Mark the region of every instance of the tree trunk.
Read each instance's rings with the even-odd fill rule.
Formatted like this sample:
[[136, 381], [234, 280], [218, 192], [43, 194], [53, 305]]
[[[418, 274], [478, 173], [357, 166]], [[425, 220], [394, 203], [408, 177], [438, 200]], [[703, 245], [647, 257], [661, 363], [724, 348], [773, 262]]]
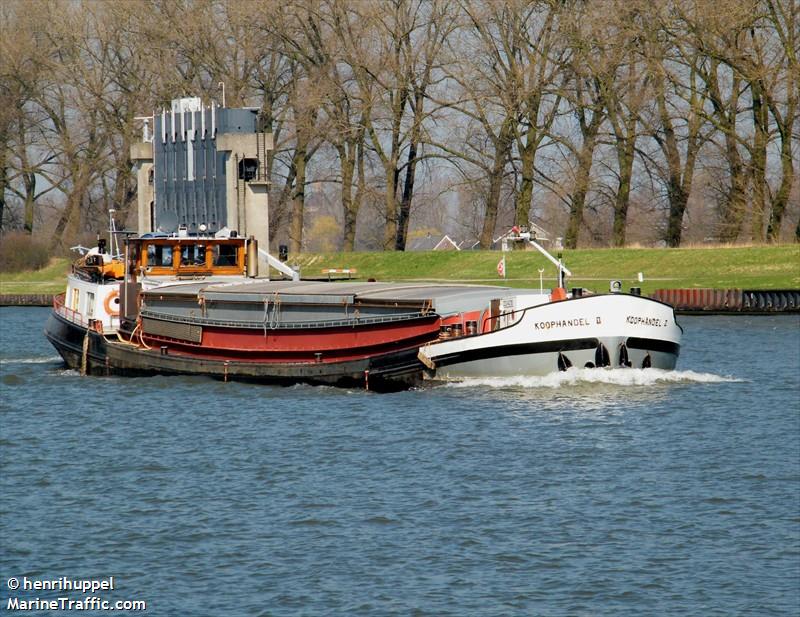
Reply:
[[365, 191], [366, 183], [363, 132], [362, 132], [356, 146], [356, 163], [358, 178], [356, 185], [356, 190], [353, 202], [353, 206], [352, 237], [348, 239], [347, 250], [351, 251], [354, 250], [354, 244], [357, 221], [357, 216], [360, 209]]
[[130, 137], [126, 133], [123, 137], [119, 152], [124, 153], [115, 166], [115, 172], [114, 185], [112, 195], [113, 206], [118, 212], [117, 216], [123, 221], [127, 219], [128, 212], [131, 206], [134, 202], [136, 191], [135, 181], [132, 170], [132, 163], [130, 157]]
[[490, 180], [483, 224], [480, 239], [480, 249], [489, 249], [493, 242], [493, 236], [495, 229], [504, 172], [511, 151], [512, 139], [513, 118], [509, 116], [504, 121], [499, 134], [495, 141], [495, 148], [494, 159], [490, 174]]
[[396, 164], [386, 166], [385, 173], [386, 180], [385, 201], [385, 214], [386, 218], [384, 230], [384, 235], [383, 246], [384, 250], [391, 250], [395, 248], [395, 243], [397, 231], [397, 210], [396, 187], [397, 173]]
[[290, 228], [290, 250], [292, 254], [296, 255], [302, 252], [303, 236], [303, 224], [304, 212], [306, 165], [306, 143], [298, 143], [293, 158], [293, 166], [295, 170], [295, 181], [292, 199], [292, 210]]
[[[793, 181], [794, 171], [791, 148], [791, 130], [786, 137], [782, 137], [781, 150], [781, 167], [782, 171], [781, 182], [777, 192], [773, 199], [767, 233], [767, 240], [772, 243], [777, 242], [780, 237], [780, 233], [784, 214], [788, 201]], [[800, 223], [797, 231], [800, 232]]]
[[415, 93], [413, 106], [414, 122], [411, 133], [403, 192], [400, 206], [396, 245], [396, 250], [404, 250], [407, 242], [411, 203], [414, 189], [418, 147], [421, 137], [421, 126], [423, 118], [425, 89], [427, 88], [427, 78], [422, 87], [415, 87]]
[[725, 158], [728, 165], [729, 178], [727, 192], [722, 204], [719, 231], [719, 239], [724, 242], [733, 242], [739, 236], [747, 208], [746, 199], [747, 180], [744, 165], [737, 147], [736, 121], [739, 89], [741, 78], [734, 76], [730, 88], [731, 95], [727, 101], [723, 101], [719, 84], [718, 72], [719, 62], [714, 60], [711, 68], [704, 78], [706, 82], [716, 117], [716, 123], [725, 140]]
[[337, 151], [339, 154], [342, 176], [342, 195], [341, 195], [343, 211], [343, 250], [349, 252], [353, 250], [356, 226], [357, 214], [353, 207], [353, 186], [355, 166], [355, 162], [352, 157], [348, 155], [346, 147], [342, 144], [337, 146]]
[[[778, 106], [770, 101], [770, 106], [781, 140], [780, 158], [781, 162], [781, 180], [780, 185], [772, 200], [769, 222], [767, 232], [767, 240], [772, 243], [779, 240], [784, 215], [791, 191], [794, 178], [794, 163], [792, 155], [792, 138], [795, 119], [795, 111], [798, 98], [796, 94], [789, 97], [783, 116]], [[798, 237], [800, 237], [800, 222], [797, 231]]]
[[25, 171], [22, 174], [25, 190], [24, 211], [24, 230], [28, 235], [32, 234], [34, 225], [34, 208], [36, 184], [36, 174]]
[[409, 148], [407, 165], [403, 191], [399, 212], [397, 233], [395, 246], [395, 250], [404, 251], [406, 246], [410, 215], [410, 210], [414, 187], [417, 147], [417, 143], [413, 140]]
[[745, 170], [737, 147], [735, 134], [731, 131], [725, 131], [726, 157], [728, 164], [730, 177], [727, 195], [723, 202], [723, 210], [720, 231], [720, 240], [724, 242], [734, 242], [740, 234], [747, 208], [746, 197], [747, 180]]
[[633, 164], [634, 160], [634, 142], [631, 138], [621, 142], [617, 141], [617, 151], [619, 171], [619, 177], [618, 188], [615, 199], [613, 229], [613, 244], [616, 248], [625, 246], [626, 240], [627, 215], [629, 207]]
[[6, 202], [5, 201], [5, 192], [7, 184], [7, 168], [4, 162], [0, 164], [0, 233], [4, 232], [4, 215]]
[[286, 203], [289, 201], [292, 191], [296, 171], [293, 165], [289, 165], [287, 176], [283, 185], [273, 200], [273, 192], [270, 193], [270, 204], [269, 229], [270, 237], [275, 237], [283, 224], [287, 213]]
[[577, 248], [579, 234], [582, 223], [585, 203], [590, 181], [590, 174], [597, 135], [602, 121], [601, 115], [595, 111], [591, 121], [584, 131], [584, 138], [578, 158], [578, 168], [576, 176], [575, 186], [570, 205], [570, 214], [565, 237], [564, 245], [568, 250]]
[[6, 189], [8, 185], [8, 155], [9, 151], [8, 132], [4, 128], [0, 134], [0, 233], [4, 232], [4, 216], [6, 203], [5, 198]]
[[[689, 102], [688, 135], [686, 142], [686, 158], [682, 165], [678, 141], [666, 103], [665, 83], [663, 75], [656, 73], [656, 99], [659, 121], [664, 133], [663, 139], [654, 133], [664, 155], [667, 167], [666, 174], [666, 186], [669, 205], [665, 243], [670, 248], [680, 247], [682, 239], [683, 222], [692, 185], [696, 159], [703, 141], [699, 131], [702, 124], [702, 110], [704, 98], [698, 98], [697, 90], [694, 90]], [[694, 84], [697, 76], [693, 63], [690, 73], [690, 83]], [[692, 61], [696, 62], [696, 56]]]
[[667, 185], [667, 190], [669, 205], [667, 232], [665, 240], [667, 246], [671, 248], [676, 248], [681, 245], [683, 220], [688, 201], [688, 195], [684, 192], [680, 181], [680, 177], [675, 177], [671, 172]]
[[576, 179], [576, 188], [571, 197], [569, 219], [565, 235], [564, 247], [568, 249], [577, 249], [579, 231], [582, 223], [586, 195], [588, 190], [589, 170], [590, 169], [581, 161]]
[[[791, 193], [794, 177], [794, 162], [792, 156], [792, 141], [797, 107], [800, 97], [798, 93], [799, 71], [797, 48], [798, 35], [800, 35], [797, 25], [800, 14], [797, 10], [784, 10], [779, 2], [770, 0], [766, 3], [770, 20], [784, 47], [784, 55], [788, 59], [784, 89], [785, 105], [783, 112], [773, 96], [765, 97], [781, 139], [781, 181], [779, 187], [771, 201], [771, 208], [767, 232], [767, 241], [776, 243], [780, 238], [781, 228], [786, 207]], [[795, 231], [795, 239], [800, 242], [800, 220]]]
[[527, 140], [525, 145], [521, 149], [521, 183], [515, 206], [515, 225], [522, 226], [528, 226], [530, 217], [530, 211], [532, 203], [534, 179], [534, 167], [536, 150], [538, 145], [535, 134], [535, 129], [532, 125], [527, 132]]
[[762, 83], [758, 80], [753, 80], [751, 84], [754, 130], [752, 155], [751, 157], [753, 188], [753, 199], [751, 225], [751, 239], [756, 243], [764, 241], [764, 218], [767, 188], [766, 183], [766, 169], [768, 129], [767, 107], [764, 102]]
[[386, 209], [386, 220], [384, 232], [384, 250], [391, 250], [396, 248], [396, 244], [398, 229], [398, 214], [397, 189], [399, 182], [399, 170], [398, 165], [400, 145], [401, 122], [406, 105], [407, 94], [404, 88], [393, 93], [392, 116], [391, 150], [384, 161], [386, 181], [386, 193], [385, 197]]
[[62, 241], [62, 237], [73, 214], [76, 209], [76, 201], [71, 197], [69, 197], [53, 232], [51, 243], [49, 248], [51, 252], [59, 248], [63, 248]]
[[72, 170], [71, 174], [73, 181], [73, 189], [68, 193], [65, 207], [61, 214], [54, 230], [50, 246], [51, 251], [64, 247], [64, 235], [70, 241], [74, 240], [74, 235], [79, 226], [81, 214], [81, 208], [90, 180], [89, 174], [86, 174], [80, 170]]

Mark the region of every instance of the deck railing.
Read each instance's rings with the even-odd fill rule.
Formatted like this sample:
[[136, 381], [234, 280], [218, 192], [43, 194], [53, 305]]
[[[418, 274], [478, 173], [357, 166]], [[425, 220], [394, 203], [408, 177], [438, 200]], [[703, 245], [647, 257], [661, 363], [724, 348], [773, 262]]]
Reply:
[[82, 327], [87, 328], [92, 326], [92, 322], [102, 324], [102, 334], [112, 334], [116, 331], [116, 327], [113, 322], [116, 318], [112, 317], [112, 323], [110, 328], [99, 319], [87, 319], [79, 312], [68, 307], [65, 302], [65, 294], [59, 294], [54, 296], [53, 301], [53, 311], [65, 319]]
[[64, 318], [83, 327], [88, 327], [88, 323], [79, 312], [68, 307], [65, 303], [65, 294], [59, 294], [53, 297], [53, 306], [54, 312]]

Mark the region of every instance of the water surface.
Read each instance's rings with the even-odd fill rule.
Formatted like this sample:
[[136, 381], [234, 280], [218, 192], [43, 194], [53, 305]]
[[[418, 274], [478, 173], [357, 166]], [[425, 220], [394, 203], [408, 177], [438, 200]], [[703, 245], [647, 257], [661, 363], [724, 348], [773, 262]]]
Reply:
[[800, 321], [797, 316], [681, 318], [686, 333], [678, 372], [577, 370], [542, 378], [483, 379], [394, 394], [302, 386], [282, 388], [191, 378], [84, 378], [64, 368], [41, 334], [47, 310], [2, 308], [0, 312], [0, 493], [0, 600], [8, 598], [7, 577], [88, 578], [115, 576], [117, 590], [105, 599], [144, 599], [153, 615], [691, 615], [797, 615], [800, 608]]

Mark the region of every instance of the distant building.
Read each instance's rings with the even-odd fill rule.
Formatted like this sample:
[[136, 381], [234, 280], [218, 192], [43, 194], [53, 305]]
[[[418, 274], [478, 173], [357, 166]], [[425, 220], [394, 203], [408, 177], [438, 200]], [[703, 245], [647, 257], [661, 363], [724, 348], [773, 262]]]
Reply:
[[461, 246], [447, 235], [440, 237], [429, 233], [424, 236], [410, 240], [406, 246], [406, 251], [432, 251], [455, 250], [461, 250]]

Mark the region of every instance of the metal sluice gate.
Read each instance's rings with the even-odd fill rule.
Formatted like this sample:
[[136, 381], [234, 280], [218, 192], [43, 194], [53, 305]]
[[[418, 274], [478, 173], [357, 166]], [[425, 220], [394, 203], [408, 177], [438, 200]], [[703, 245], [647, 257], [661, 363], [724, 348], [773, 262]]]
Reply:
[[676, 312], [689, 313], [709, 312], [726, 313], [793, 313], [800, 312], [800, 289], [784, 290], [756, 290], [699, 288], [699, 289], [658, 289], [651, 295], [652, 299], [671, 305], [675, 308]]

